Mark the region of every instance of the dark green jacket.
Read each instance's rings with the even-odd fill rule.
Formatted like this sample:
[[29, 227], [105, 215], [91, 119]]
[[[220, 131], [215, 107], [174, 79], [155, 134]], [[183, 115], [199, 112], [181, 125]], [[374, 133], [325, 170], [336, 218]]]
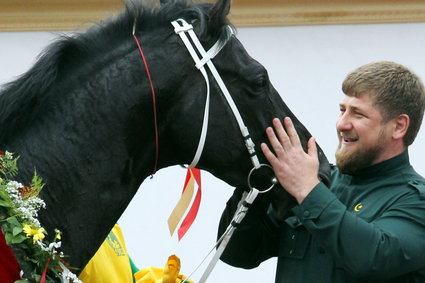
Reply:
[[[333, 168], [330, 190], [320, 182], [303, 202], [292, 209], [294, 216], [280, 222], [275, 220], [269, 204], [261, 199], [253, 206], [234, 234], [221, 260], [232, 265], [245, 268], [257, 267], [263, 261], [274, 256], [279, 256], [276, 274], [276, 283], [303, 283], [398, 282], [425, 282], [425, 179], [415, 172], [410, 165], [407, 151], [401, 155], [372, 166], [353, 176], [341, 174], [337, 169]], [[220, 224], [223, 228], [227, 223], [235, 202], [241, 196], [235, 192], [224, 213]]]

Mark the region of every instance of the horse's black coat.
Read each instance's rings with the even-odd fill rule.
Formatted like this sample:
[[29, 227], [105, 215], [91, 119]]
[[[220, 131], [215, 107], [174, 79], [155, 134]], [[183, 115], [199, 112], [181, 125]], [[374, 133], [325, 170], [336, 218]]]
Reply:
[[[47, 48], [32, 68], [19, 79], [4, 86], [0, 94], [0, 149], [10, 151], [21, 156], [19, 180], [28, 181], [35, 169], [46, 183], [41, 195], [48, 207], [40, 216], [40, 221], [50, 233], [55, 227], [63, 231], [63, 249], [73, 267], [81, 268], [85, 265], [125, 209], [144, 179], [151, 174], [154, 165], [155, 145], [152, 98], [145, 70], [132, 35], [133, 25], [136, 19], [136, 34], [140, 41], [148, 61], [156, 91], [159, 133], [159, 168], [191, 162], [199, 139], [205, 101], [205, 83], [185, 48], [169, 22], [181, 17], [193, 23], [206, 49], [213, 45], [217, 39], [228, 37], [226, 17], [230, 7], [230, 0], [221, 0], [216, 4], [194, 4], [181, 0], [161, 1], [161, 6], [129, 3], [123, 13], [80, 34], [64, 36]], [[238, 106], [256, 144], [267, 141], [264, 131], [274, 117], [292, 116], [304, 144], [310, 135], [285, 105], [269, 81], [266, 70], [248, 55], [234, 35], [213, 61]], [[206, 170], [233, 186], [246, 187], [248, 173], [252, 166], [235, 119], [215, 82], [211, 77], [211, 106], [207, 140], [198, 167]], [[257, 187], [269, 187], [270, 172], [259, 172], [253, 182]], [[328, 163], [322, 153], [322, 176], [326, 175]], [[265, 162], [264, 157], [259, 153], [260, 161]]]

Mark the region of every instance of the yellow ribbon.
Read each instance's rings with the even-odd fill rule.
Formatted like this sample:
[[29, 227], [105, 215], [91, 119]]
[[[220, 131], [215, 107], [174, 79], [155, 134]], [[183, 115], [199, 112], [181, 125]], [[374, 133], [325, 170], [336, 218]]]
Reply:
[[190, 176], [186, 183], [184, 190], [180, 199], [173, 210], [168, 219], [168, 225], [170, 233], [172, 236], [178, 224], [181, 220], [182, 219], [184, 214], [189, 206], [193, 196], [194, 192], [194, 177], [190, 169], [188, 171], [188, 177], [190, 173]]

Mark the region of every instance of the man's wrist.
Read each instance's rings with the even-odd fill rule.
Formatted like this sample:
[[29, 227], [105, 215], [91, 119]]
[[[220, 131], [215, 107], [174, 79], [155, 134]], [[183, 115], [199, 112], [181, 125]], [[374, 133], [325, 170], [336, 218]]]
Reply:
[[298, 204], [301, 204], [304, 200], [310, 193], [320, 182], [318, 179], [317, 181], [310, 183], [312, 184], [306, 185], [305, 185], [303, 189], [297, 190], [297, 194], [293, 195], [296, 200], [297, 200]]

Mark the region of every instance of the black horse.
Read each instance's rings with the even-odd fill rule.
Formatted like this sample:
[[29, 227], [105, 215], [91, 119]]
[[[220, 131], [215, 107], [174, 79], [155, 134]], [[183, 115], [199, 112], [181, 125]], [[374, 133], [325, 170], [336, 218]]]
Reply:
[[[234, 100], [256, 146], [267, 140], [264, 131], [274, 117], [291, 116], [304, 143], [311, 136], [284, 103], [269, 81], [265, 68], [249, 56], [242, 45], [230, 31], [227, 17], [230, 7], [230, 0], [220, 0], [215, 4], [195, 4], [180, 0], [169, 0], [157, 4], [128, 4], [124, 12], [118, 16], [93, 27], [84, 33], [64, 36], [47, 48], [34, 66], [20, 78], [4, 86], [0, 94], [0, 149], [20, 155], [18, 180], [27, 183], [32, 176], [35, 168], [46, 184], [41, 194], [48, 207], [40, 212], [39, 220], [48, 232], [57, 227], [63, 234], [63, 250], [72, 266], [82, 268], [95, 252], [132, 199], [143, 180], [156, 170], [173, 165], [191, 163], [196, 150], [200, 136], [205, 106], [206, 84], [181, 40], [175, 33], [171, 21], [181, 18], [192, 24], [204, 47], [208, 49], [217, 41], [225, 44], [213, 60], [216, 67]], [[247, 176], [253, 166], [237, 123], [227, 101], [210, 73], [211, 90], [210, 115], [205, 145], [197, 167], [207, 171], [235, 187], [247, 187]], [[261, 168], [252, 179], [253, 186], [264, 188], [270, 186], [271, 170]], [[321, 151], [321, 176], [326, 176], [329, 164]], [[148, 70], [144, 64], [133, 34], [133, 30], [145, 54]], [[266, 163], [264, 156], [259, 155], [260, 162]], [[151, 86], [156, 94], [153, 98]]]

